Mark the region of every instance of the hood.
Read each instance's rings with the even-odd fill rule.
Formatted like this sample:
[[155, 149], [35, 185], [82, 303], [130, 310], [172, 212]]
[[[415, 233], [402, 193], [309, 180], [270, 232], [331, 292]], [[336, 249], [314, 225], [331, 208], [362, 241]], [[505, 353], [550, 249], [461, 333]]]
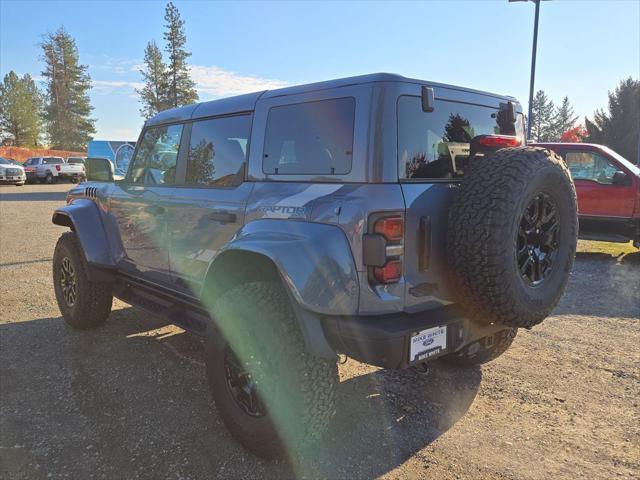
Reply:
[[8, 164], [0, 164], [0, 169], [18, 169], [22, 171], [24, 173], [25, 170], [23, 166], [22, 165]]

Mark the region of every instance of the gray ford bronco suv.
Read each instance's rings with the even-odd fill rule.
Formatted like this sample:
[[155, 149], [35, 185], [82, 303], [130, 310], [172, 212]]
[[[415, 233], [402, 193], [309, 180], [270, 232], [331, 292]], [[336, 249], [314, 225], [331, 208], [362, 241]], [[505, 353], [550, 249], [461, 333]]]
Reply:
[[238, 96], [164, 111], [145, 123], [125, 178], [114, 182], [112, 163], [101, 159], [87, 160], [87, 182], [70, 190], [66, 205], [53, 213], [53, 223], [70, 228], [57, 242], [53, 262], [53, 278], [58, 305], [67, 323], [76, 328], [97, 327], [108, 318], [114, 296], [204, 337], [208, 378], [218, 412], [233, 435], [252, 452], [267, 458], [317, 445], [334, 414], [339, 354], [384, 368], [401, 369], [436, 360], [470, 367], [496, 358], [510, 346], [519, 328], [531, 328], [549, 315], [563, 293], [574, 260], [577, 232], [576, 195], [569, 173], [561, 159], [549, 150], [524, 146], [524, 119], [520, 103], [510, 97], [386, 74], [374, 74]]

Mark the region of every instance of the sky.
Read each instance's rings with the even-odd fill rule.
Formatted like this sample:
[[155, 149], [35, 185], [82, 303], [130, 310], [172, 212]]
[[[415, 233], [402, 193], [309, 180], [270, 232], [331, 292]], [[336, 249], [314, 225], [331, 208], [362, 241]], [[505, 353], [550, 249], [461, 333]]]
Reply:
[[[517, 97], [526, 109], [528, 96], [534, 11], [533, 2], [510, 3], [506, 0], [398, 2], [249, 2], [174, 1], [185, 21], [189, 62], [202, 101], [253, 91], [375, 72], [389, 72], [431, 81], [459, 85]], [[27, 73], [38, 79], [43, 68], [38, 45], [43, 35], [64, 26], [77, 42], [81, 63], [86, 64], [94, 84], [91, 93], [98, 139], [135, 140], [143, 123], [135, 88], [140, 88], [142, 60], [146, 43], [152, 39], [163, 46], [165, 1], [32, 1], [0, 0], [0, 76], [13, 70], [20, 75]], [[549, 0], [541, 3], [536, 89], [542, 88], [558, 104], [566, 94], [581, 118], [607, 105], [607, 92], [614, 89], [623, 77], [640, 78], [640, 0]]]

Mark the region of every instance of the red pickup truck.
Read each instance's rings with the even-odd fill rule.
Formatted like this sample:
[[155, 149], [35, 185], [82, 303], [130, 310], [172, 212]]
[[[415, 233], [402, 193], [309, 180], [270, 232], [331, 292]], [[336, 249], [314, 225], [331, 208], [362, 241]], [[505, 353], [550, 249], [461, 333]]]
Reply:
[[601, 145], [581, 143], [536, 143], [535, 146], [540, 146], [554, 151], [563, 157], [573, 177], [578, 197], [578, 205], [580, 224], [580, 238], [591, 240], [626, 243], [632, 241], [636, 247], [640, 248], [640, 169], [609, 148]]

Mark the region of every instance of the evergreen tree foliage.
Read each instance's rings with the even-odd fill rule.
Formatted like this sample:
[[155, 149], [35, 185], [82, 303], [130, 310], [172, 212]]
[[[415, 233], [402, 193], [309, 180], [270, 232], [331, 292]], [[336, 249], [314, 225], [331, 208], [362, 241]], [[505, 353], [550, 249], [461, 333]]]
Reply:
[[0, 134], [4, 140], [9, 140], [13, 145], [21, 147], [34, 147], [39, 146], [42, 137], [43, 117], [43, 97], [30, 75], [26, 74], [21, 78], [13, 71], [9, 71], [0, 85]]
[[564, 133], [573, 129], [578, 118], [575, 114], [574, 110], [567, 96], [565, 96], [561, 104], [556, 111], [556, 123], [553, 141], [559, 141]]
[[165, 50], [169, 56], [167, 66], [168, 88], [168, 99], [170, 107], [176, 107], [193, 103], [198, 100], [198, 96], [195, 85], [190, 76], [187, 64], [187, 60], [191, 53], [186, 51], [185, 47], [186, 43], [186, 36], [184, 30], [184, 20], [182, 20], [179, 11], [170, 1], [165, 8], [165, 29], [164, 38], [166, 42]]
[[45, 67], [42, 73], [46, 83], [46, 99], [45, 116], [50, 144], [51, 148], [67, 150], [84, 150], [95, 132], [95, 120], [90, 117], [93, 108], [90, 103], [89, 92], [91, 88], [91, 79], [87, 71], [88, 66], [80, 64], [78, 51], [74, 38], [62, 27], [55, 32], [46, 35], [41, 45]]
[[145, 66], [144, 70], [140, 70], [144, 83], [144, 87], [136, 91], [140, 97], [141, 106], [140, 113], [146, 119], [151, 117], [163, 110], [169, 108], [168, 95], [168, 78], [165, 64], [164, 64], [161, 51], [154, 41], [150, 41], [145, 48], [144, 64]]
[[539, 142], [551, 142], [556, 138], [557, 128], [557, 115], [554, 103], [546, 94], [543, 90], [538, 90], [535, 95], [533, 100], [531, 124], [531, 130], [532, 140]]
[[614, 92], [609, 92], [608, 113], [601, 109], [594, 112], [593, 120], [586, 118], [585, 123], [587, 131], [587, 141], [608, 146], [633, 163], [639, 162], [638, 151], [640, 138], [640, 81], [630, 77], [621, 81]]

